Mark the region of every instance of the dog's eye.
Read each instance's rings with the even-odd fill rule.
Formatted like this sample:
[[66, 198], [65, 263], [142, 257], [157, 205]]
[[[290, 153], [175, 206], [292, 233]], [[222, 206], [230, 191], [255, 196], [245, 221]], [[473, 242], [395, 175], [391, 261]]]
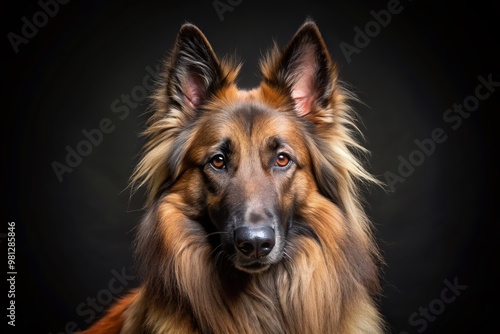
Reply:
[[276, 157], [276, 165], [279, 167], [284, 167], [288, 166], [291, 160], [289, 156], [287, 154], [281, 153]]
[[210, 163], [213, 168], [218, 169], [223, 169], [226, 167], [225, 163], [225, 159], [223, 155], [222, 154], [218, 154], [211, 159]]

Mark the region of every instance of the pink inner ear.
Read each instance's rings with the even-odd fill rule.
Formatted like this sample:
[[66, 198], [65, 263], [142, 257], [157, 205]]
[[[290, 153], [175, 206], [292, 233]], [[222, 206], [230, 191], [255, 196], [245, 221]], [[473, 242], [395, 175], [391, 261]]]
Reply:
[[197, 108], [201, 104], [205, 97], [205, 84], [200, 76], [195, 74], [189, 74], [184, 82], [183, 87], [184, 96], [188, 105], [192, 108]]
[[316, 97], [314, 90], [314, 83], [316, 68], [316, 63], [314, 53], [314, 48], [310, 47], [309, 46], [299, 58], [297, 68], [293, 71], [296, 71], [296, 80], [292, 88], [291, 96], [295, 102], [299, 117], [310, 113], [313, 107], [313, 102]]
[[304, 91], [300, 89], [296, 89], [294, 88], [292, 92], [292, 97], [295, 103], [296, 108], [299, 116], [303, 116], [311, 112], [313, 99], [312, 98], [309, 90]]

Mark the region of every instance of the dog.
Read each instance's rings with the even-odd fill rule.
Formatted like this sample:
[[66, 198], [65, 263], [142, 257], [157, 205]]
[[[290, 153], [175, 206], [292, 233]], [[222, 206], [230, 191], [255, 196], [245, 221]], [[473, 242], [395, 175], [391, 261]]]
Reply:
[[163, 73], [152, 103], [153, 113], [146, 127], [143, 154], [131, 178], [133, 188], [146, 187], [146, 211], [137, 231], [136, 249], [141, 285], [111, 307], [105, 316], [83, 333], [296, 333], [383, 333], [384, 325], [377, 306], [380, 290], [380, 265], [382, 261], [369, 220], [362, 207], [362, 186], [378, 182], [363, 166], [360, 153], [366, 152], [357, 139], [356, 117], [350, 103], [354, 96], [344, 87], [316, 24], [308, 19], [282, 50], [276, 44], [261, 62], [262, 82], [253, 90], [240, 90], [235, 82], [241, 64], [231, 58], [218, 59], [203, 33], [194, 25], [187, 23], [181, 27], [172, 51], [165, 61]]

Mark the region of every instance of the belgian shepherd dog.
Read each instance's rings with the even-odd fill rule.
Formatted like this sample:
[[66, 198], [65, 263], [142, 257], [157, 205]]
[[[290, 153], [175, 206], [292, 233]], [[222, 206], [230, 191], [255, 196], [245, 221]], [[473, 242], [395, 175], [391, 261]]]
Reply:
[[161, 81], [154, 95], [153, 112], [145, 131], [146, 141], [142, 157], [132, 177], [133, 188], [147, 187], [146, 213], [137, 231], [136, 249], [141, 285], [116, 303], [107, 314], [84, 333], [272, 333], [303, 334], [342, 333], [383, 333], [383, 321], [377, 309], [380, 257], [369, 221], [362, 207], [362, 186], [378, 181], [366, 171], [361, 162], [364, 150], [357, 139], [359, 132], [350, 102], [353, 97], [338, 78], [338, 71], [314, 22], [306, 21], [283, 50], [276, 45], [261, 62], [262, 81], [259, 87], [251, 90], [239, 90], [235, 81], [241, 64], [230, 58], [219, 59], [201, 31], [192, 24], [182, 25], [173, 49], [165, 62]]

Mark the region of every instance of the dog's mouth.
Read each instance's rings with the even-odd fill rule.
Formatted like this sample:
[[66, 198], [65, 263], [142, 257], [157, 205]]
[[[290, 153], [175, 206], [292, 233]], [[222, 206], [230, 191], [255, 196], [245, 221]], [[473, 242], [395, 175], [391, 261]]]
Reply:
[[260, 261], [256, 261], [248, 263], [240, 264], [242, 263], [235, 264], [235, 267], [240, 270], [251, 274], [254, 274], [266, 271], [271, 265], [272, 264], [262, 262]]

